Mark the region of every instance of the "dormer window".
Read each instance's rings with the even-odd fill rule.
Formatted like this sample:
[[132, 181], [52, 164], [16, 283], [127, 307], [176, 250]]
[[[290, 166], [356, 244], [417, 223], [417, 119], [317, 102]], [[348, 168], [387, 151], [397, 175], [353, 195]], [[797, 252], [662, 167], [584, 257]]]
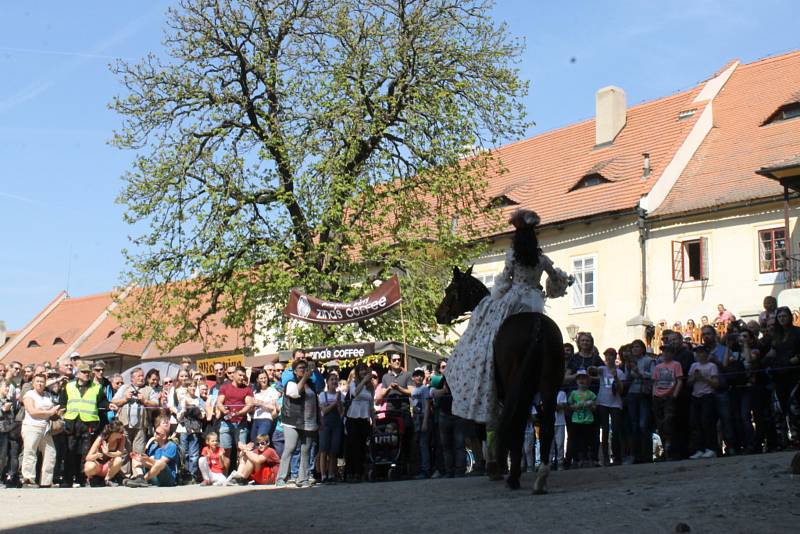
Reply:
[[519, 204], [519, 202], [515, 201], [506, 195], [505, 194], [494, 197], [490, 202], [490, 208], [502, 208], [507, 207], [514, 206]]
[[60, 337], [56, 337], [53, 342], [53, 345], [60, 345], [65, 344], [64, 340]]
[[778, 122], [800, 117], [800, 102], [793, 102], [782, 105], [761, 125], [765, 125]]
[[611, 182], [600, 173], [591, 173], [582, 177], [580, 181], [571, 188], [570, 191], [581, 189], [598, 185]]
[[32, 340], [28, 342], [27, 347], [28, 348], [36, 348], [40, 347], [40, 346], [36, 340]]
[[696, 108], [692, 109], [686, 110], [679, 112], [678, 117], [679, 121], [687, 119], [693, 116], [696, 112]]

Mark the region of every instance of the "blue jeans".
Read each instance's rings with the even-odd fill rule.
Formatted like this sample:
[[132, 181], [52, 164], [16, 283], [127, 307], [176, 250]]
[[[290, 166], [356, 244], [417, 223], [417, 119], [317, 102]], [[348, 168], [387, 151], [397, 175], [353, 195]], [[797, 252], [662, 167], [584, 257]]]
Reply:
[[[299, 473], [301, 456], [301, 447], [302, 443], [298, 443], [291, 457], [291, 470], [290, 479], [297, 479]], [[317, 439], [313, 439], [310, 445], [310, 453], [308, 471], [312, 476], [315, 470], [316, 457], [318, 450], [318, 444]]]
[[247, 422], [243, 421], [239, 423], [232, 423], [224, 420], [220, 422], [219, 436], [220, 446], [226, 449], [233, 449], [235, 440], [236, 441], [243, 444], [247, 443], [248, 433]]
[[282, 456], [285, 440], [283, 431], [275, 429], [273, 433], [271, 441], [272, 446], [275, 450], [277, 452], [278, 456]]
[[255, 443], [257, 436], [262, 435], [269, 435], [271, 431], [273, 422], [271, 419], [253, 419], [250, 431], [250, 441]]
[[624, 399], [626, 414], [629, 423], [632, 448], [636, 462], [652, 462], [653, 451], [652, 450], [652, 422], [651, 418], [652, 410], [652, 401], [651, 394], [647, 393], [629, 393]]
[[733, 415], [731, 409], [730, 397], [728, 391], [717, 391], [715, 394], [715, 400], [717, 415], [721, 424], [722, 432], [726, 446], [726, 453], [735, 451], [737, 447]]
[[448, 414], [440, 413], [439, 426], [440, 437], [443, 449], [445, 469], [447, 475], [463, 475], [465, 472], [465, 461], [464, 420], [457, 416]]
[[420, 473], [426, 476], [431, 476], [431, 435], [430, 430], [422, 431], [421, 426], [415, 433], [416, 443], [419, 453], [420, 469]]
[[200, 434], [179, 433], [180, 446], [184, 457], [184, 466], [186, 471], [191, 475], [196, 478], [199, 476], [198, 471], [198, 463], [200, 452]]

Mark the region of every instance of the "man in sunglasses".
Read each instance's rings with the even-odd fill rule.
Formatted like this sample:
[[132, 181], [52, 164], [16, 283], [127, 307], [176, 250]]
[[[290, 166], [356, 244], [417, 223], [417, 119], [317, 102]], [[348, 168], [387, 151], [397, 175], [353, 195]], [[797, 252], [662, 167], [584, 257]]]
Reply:
[[403, 369], [403, 356], [398, 352], [389, 352], [390, 365], [389, 369], [383, 376], [382, 381], [383, 391], [375, 397], [377, 401], [386, 400], [388, 409], [398, 416], [402, 416], [404, 428], [401, 445], [401, 465], [405, 464], [403, 469], [407, 469], [411, 450], [411, 445], [414, 441], [413, 422], [410, 409], [410, 400], [413, 389], [412, 374]]

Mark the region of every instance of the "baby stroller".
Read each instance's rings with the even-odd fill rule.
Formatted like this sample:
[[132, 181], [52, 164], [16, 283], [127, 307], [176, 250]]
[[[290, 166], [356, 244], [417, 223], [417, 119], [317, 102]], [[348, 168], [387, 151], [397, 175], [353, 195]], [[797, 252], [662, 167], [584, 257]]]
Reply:
[[402, 411], [386, 410], [384, 418], [377, 420], [369, 441], [369, 462], [367, 468], [367, 479], [371, 482], [381, 479], [390, 480], [397, 480], [401, 472], [400, 462], [402, 438], [405, 431], [405, 424]]

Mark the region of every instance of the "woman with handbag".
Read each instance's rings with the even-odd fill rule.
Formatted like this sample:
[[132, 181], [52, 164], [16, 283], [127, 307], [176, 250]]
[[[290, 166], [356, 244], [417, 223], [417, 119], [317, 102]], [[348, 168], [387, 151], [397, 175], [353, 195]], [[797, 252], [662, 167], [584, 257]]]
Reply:
[[178, 424], [176, 429], [184, 459], [184, 465], [187, 472], [195, 481], [201, 481], [202, 479], [198, 470], [198, 463], [200, 455], [201, 436], [206, 415], [205, 410], [205, 404], [197, 394], [197, 384], [188, 380], [185, 385], [185, 390], [180, 402], [177, 420]]
[[37, 452], [43, 453], [43, 464], [41, 470], [41, 485], [47, 487], [52, 485], [53, 473], [56, 457], [56, 451], [50, 431], [50, 420], [63, 415], [64, 411], [59, 405], [53, 403], [49, 396], [45, 394], [45, 387], [46, 379], [44, 373], [33, 376], [33, 388], [24, 395], [23, 402], [26, 412], [22, 425], [21, 433], [24, 447], [23, 454], [22, 477], [23, 488], [33, 488], [38, 487], [35, 483], [36, 474]]

